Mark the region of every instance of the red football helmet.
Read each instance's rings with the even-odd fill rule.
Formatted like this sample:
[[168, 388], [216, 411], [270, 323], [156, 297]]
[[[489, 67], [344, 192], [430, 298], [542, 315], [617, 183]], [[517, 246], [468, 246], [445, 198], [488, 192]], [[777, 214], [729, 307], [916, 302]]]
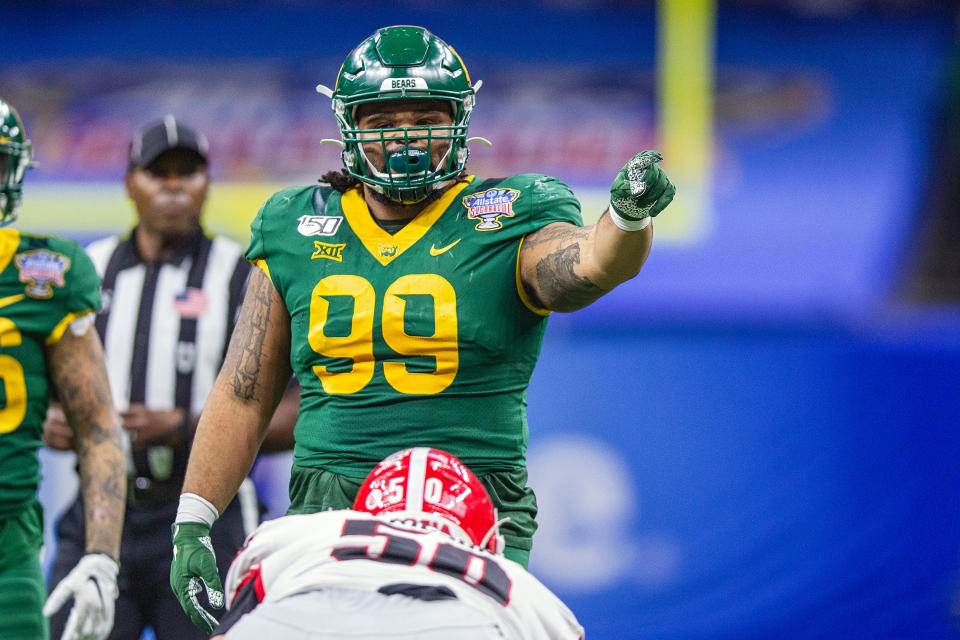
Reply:
[[379, 463], [369, 474], [358, 492], [353, 506], [354, 510], [379, 515], [388, 514], [438, 529], [466, 543], [475, 545], [495, 553], [503, 553], [504, 540], [498, 529], [497, 513], [485, 488], [476, 476], [454, 455], [434, 448], [418, 447], [396, 452]]

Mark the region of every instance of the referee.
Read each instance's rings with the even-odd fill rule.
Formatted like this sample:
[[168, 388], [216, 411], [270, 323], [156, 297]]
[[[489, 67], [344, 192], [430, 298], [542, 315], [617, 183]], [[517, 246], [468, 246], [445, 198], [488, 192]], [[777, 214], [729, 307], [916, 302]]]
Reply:
[[[169, 587], [171, 554], [169, 523], [174, 521], [191, 443], [199, 415], [220, 367], [239, 307], [250, 267], [239, 245], [224, 237], [206, 235], [199, 221], [209, 186], [206, 139], [170, 115], [136, 133], [131, 144], [125, 190], [135, 206], [138, 223], [127, 237], [112, 236], [95, 242], [86, 249], [102, 278], [103, 307], [95, 323], [104, 345], [112, 392], [128, 438], [128, 498], [120, 557], [119, 594], [111, 639], [137, 639], [148, 625], [158, 640], [205, 638], [184, 613]], [[248, 532], [259, 523], [259, 504], [250, 479], [219, 520], [211, 535], [222, 577]], [[78, 497], [57, 525], [58, 551], [49, 581], [55, 585], [77, 562], [84, 551], [83, 510]], [[294, 413], [282, 404], [265, 445], [275, 451], [291, 444]], [[45, 426], [45, 442], [56, 449], [74, 448], [61, 411], [53, 409]], [[51, 619], [51, 638], [59, 639], [66, 622], [66, 612]], [[288, 392], [287, 405], [296, 402], [296, 395]]]

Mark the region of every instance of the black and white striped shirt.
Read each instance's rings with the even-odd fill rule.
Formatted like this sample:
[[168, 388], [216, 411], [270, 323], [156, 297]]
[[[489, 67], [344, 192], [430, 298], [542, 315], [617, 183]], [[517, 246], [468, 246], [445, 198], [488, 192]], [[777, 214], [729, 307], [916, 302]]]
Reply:
[[[89, 244], [87, 251], [102, 278], [103, 307], [96, 320], [96, 326], [103, 342], [113, 398], [119, 412], [133, 404], [144, 404], [155, 411], [180, 407], [193, 414], [200, 412], [212, 388], [226, 352], [227, 343], [236, 319], [250, 267], [240, 245], [224, 237], [209, 238], [199, 230], [178, 252], [162, 262], [145, 262], [137, 250], [132, 232], [128, 237], [113, 236]], [[143, 490], [169, 489], [177, 496], [185, 471], [190, 444], [186, 442], [176, 447], [157, 447], [136, 451], [132, 457], [137, 488]]]

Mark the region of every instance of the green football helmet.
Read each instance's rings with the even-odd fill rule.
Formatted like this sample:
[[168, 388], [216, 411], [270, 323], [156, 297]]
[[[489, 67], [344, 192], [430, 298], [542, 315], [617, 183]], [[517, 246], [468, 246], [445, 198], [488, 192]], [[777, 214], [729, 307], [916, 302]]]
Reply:
[[4, 100], [0, 98], [0, 227], [8, 225], [16, 219], [19, 209], [22, 196], [21, 185], [26, 170], [32, 164], [32, 149], [30, 141], [26, 139], [22, 122], [16, 110]]
[[[472, 87], [466, 67], [453, 48], [424, 28], [412, 26], [393, 26], [380, 29], [353, 50], [342, 65], [334, 89], [319, 85], [317, 91], [330, 97], [343, 141], [329, 141], [343, 146], [342, 159], [347, 172], [397, 203], [410, 204], [422, 201], [435, 190], [443, 189], [464, 170], [468, 155], [466, 134], [480, 82]], [[452, 125], [406, 128], [358, 129], [356, 115], [358, 106], [366, 103], [402, 99], [439, 99], [451, 103]], [[367, 158], [362, 145], [379, 142], [386, 165], [381, 171]], [[432, 151], [435, 144], [447, 144], [448, 148], [436, 166], [432, 166]], [[402, 150], [387, 154], [387, 141], [400, 141], [403, 146]]]

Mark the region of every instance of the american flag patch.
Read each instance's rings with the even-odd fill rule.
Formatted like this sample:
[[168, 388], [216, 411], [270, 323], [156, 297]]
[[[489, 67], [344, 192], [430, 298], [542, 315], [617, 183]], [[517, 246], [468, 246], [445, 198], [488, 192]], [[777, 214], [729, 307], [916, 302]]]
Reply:
[[193, 287], [189, 287], [176, 296], [173, 303], [173, 310], [182, 317], [189, 318], [196, 318], [205, 313], [208, 307], [208, 299], [205, 293], [201, 289]]

